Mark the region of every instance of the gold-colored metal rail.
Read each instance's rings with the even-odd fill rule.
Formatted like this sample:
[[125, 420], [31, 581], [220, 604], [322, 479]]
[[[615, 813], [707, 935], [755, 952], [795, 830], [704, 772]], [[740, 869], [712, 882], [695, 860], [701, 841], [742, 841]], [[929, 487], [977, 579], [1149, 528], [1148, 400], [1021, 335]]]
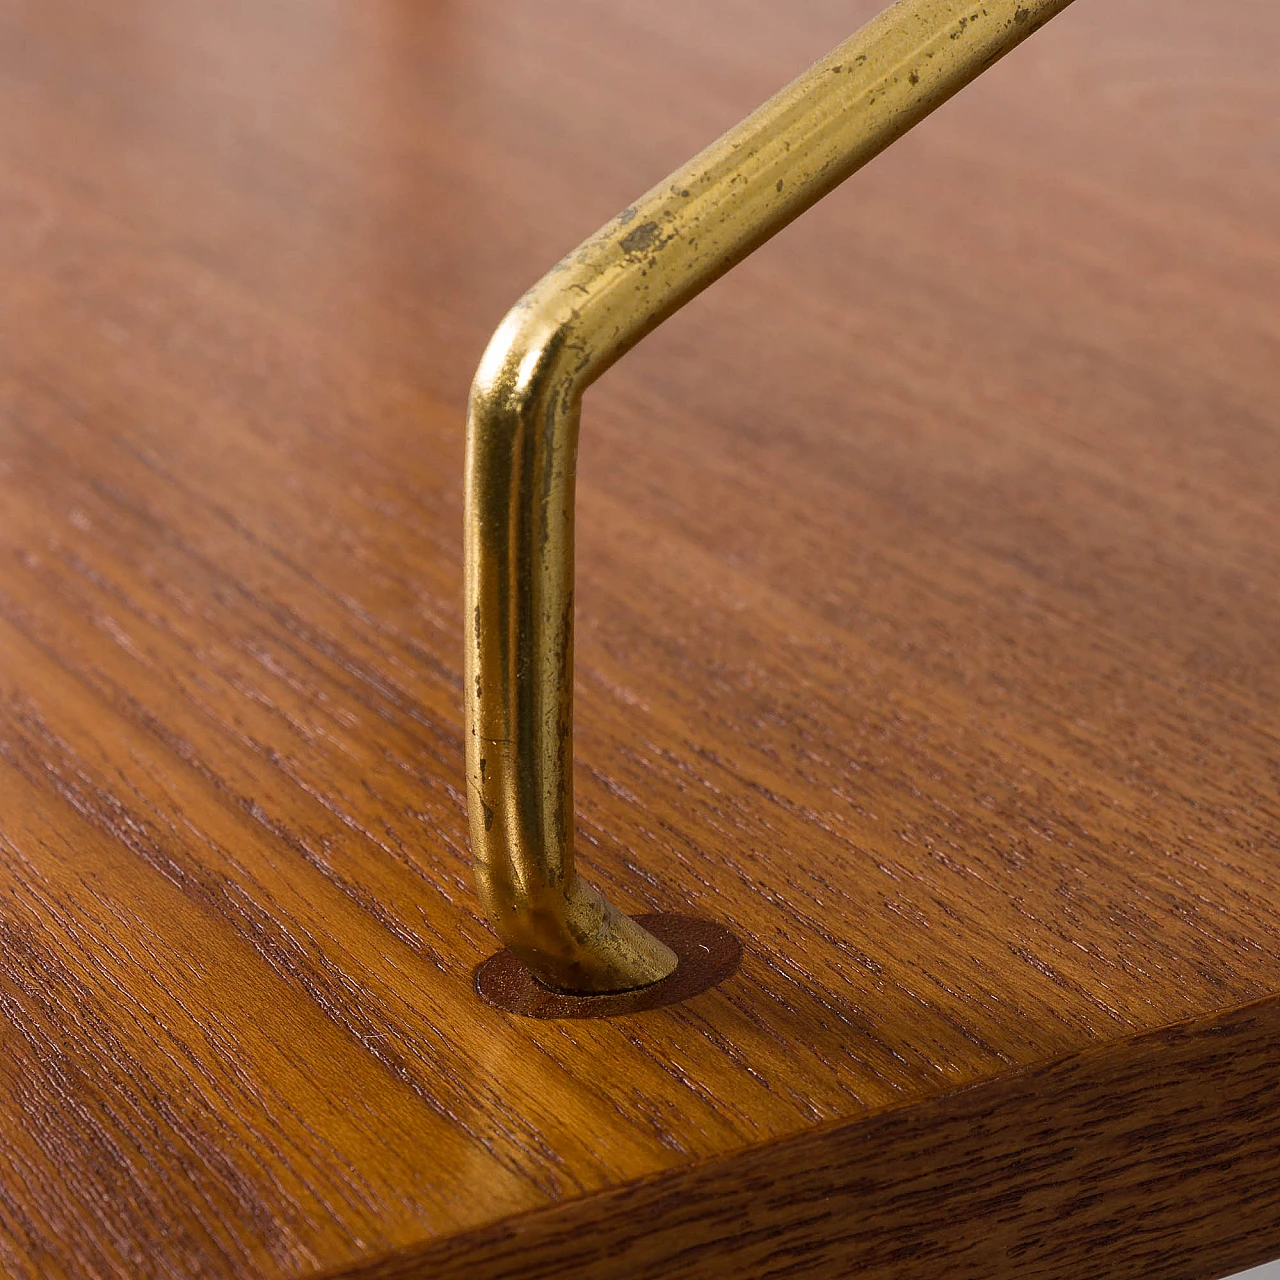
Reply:
[[502, 941], [548, 986], [577, 993], [626, 990], [659, 980], [675, 969], [676, 955], [581, 880], [574, 870], [572, 752], [574, 486], [580, 405], [584, 389], [647, 333], [1068, 5], [1068, 0], [900, 0], [580, 246], [520, 299], [497, 329], [482, 359], [472, 388], [467, 434], [465, 509], [467, 770], [469, 818], [479, 894]]

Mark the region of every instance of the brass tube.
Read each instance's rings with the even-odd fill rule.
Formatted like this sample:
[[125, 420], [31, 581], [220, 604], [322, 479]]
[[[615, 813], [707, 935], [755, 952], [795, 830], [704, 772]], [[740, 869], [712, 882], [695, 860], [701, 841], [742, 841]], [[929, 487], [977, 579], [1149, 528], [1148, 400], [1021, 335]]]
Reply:
[[568, 991], [599, 992], [628, 989], [660, 980], [675, 967], [675, 955], [581, 880], [574, 869], [572, 755], [574, 490], [580, 404], [584, 389], [648, 332], [1068, 5], [1068, 0], [900, 0], [581, 245], [518, 301], [490, 340], [473, 383], [467, 429], [465, 504], [467, 780], [471, 837], [480, 897], [502, 941], [547, 985]]

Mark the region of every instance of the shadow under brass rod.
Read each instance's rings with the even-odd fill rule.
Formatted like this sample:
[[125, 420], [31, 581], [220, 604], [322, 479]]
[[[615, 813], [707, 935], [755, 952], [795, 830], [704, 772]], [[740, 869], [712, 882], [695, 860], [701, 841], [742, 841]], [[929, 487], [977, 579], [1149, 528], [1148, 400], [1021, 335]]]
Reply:
[[472, 386], [467, 433], [465, 507], [467, 775], [469, 820], [479, 895], [503, 943], [550, 987], [577, 992], [619, 991], [650, 984], [673, 971], [676, 955], [579, 878], [574, 868], [572, 762], [574, 491], [580, 405], [584, 389], [647, 333], [1068, 5], [1068, 0], [900, 0], [581, 245], [519, 300], [491, 338]]

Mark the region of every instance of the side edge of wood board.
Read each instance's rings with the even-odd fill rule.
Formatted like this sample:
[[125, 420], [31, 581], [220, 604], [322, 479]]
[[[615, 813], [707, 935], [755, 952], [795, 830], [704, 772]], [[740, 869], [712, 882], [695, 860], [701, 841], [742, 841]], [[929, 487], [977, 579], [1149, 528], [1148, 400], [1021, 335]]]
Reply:
[[570, 1274], [582, 1280], [621, 1280], [640, 1275], [680, 1278], [856, 1275], [862, 1280], [985, 1280], [999, 1275], [1058, 1280], [1105, 1274], [1109, 1280], [1205, 1280], [1263, 1263], [1280, 1247], [1280, 998], [1271, 998], [1231, 1012], [1135, 1037], [917, 1106], [885, 1113], [506, 1221], [494, 1227], [337, 1274], [344, 1280], [528, 1280]]

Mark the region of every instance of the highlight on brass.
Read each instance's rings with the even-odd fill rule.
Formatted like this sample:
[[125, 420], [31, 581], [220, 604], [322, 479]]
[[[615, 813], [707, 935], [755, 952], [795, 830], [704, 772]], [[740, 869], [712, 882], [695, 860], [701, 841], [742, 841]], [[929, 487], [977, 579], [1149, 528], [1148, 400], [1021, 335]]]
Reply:
[[582, 880], [574, 868], [572, 692], [575, 456], [582, 396], [587, 387], [642, 337], [1064, 8], [1071, 0], [900, 0], [692, 160], [631, 205], [557, 265], [514, 305], [489, 342], [471, 388], [465, 468], [466, 742], [469, 820], [479, 895], [502, 942], [543, 984], [561, 991], [604, 994], [646, 986], [672, 973], [676, 954]]

